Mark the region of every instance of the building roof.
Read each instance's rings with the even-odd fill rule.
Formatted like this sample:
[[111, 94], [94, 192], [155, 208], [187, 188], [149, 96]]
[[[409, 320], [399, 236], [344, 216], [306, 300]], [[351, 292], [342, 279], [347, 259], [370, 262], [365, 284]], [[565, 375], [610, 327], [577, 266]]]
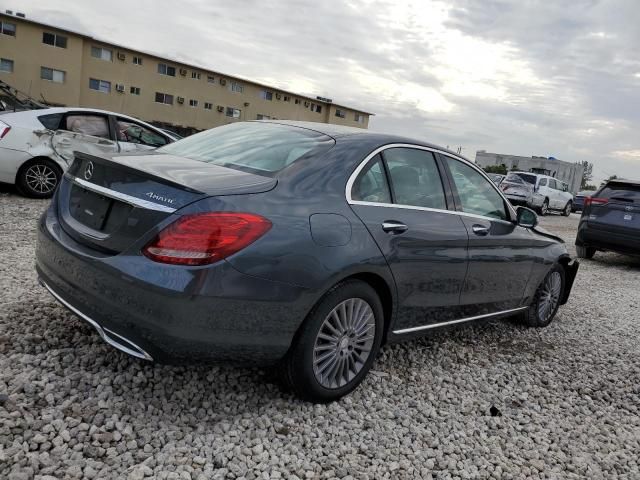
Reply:
[[10, 19], [43, 27], [74, 35], [103, 44], [117, 48], [143, 54], [161, 60], [169, 61], [176, 64], [191, 68], [213, 73], [231, 79], [236, 79], [248, 83], [298, 97], [324, 105], [333, 105], [337, 107], [345, 108], [360, 113], [372, 116], [376, 114], [364, 110], [342, 104], [321, 100], [315, 97], [294, 92], [236, 75], [232, 75], [200, 65], [189, 63], [155, 53], [114, 43], [110, 41], [89, 35], [84, 33], [61, 27], [33, 20], [29, 18], [15, 16], [0, 12], [0, 17], [10, 18]]

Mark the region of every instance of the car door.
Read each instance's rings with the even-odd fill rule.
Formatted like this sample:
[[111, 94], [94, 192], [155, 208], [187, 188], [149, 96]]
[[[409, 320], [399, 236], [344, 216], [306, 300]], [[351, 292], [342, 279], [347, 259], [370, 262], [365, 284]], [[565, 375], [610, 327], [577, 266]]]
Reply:
[[164, 145], [170, 142], [169, 138], [165, 135], [146, 126], [127, 118], [115, 117], [115, 128], [119, 146], [122, 151], [137, 151], [154, 149]]
[[66, 113], [63, 118], [59, 127], [52, 136], [51, 144], [55, 153], [69, 163], [73, 160], [75, 151], [98, 155], [111, 154], [119, 152], [118, 142], [114, 142], [108, 116], [98, 112], [79, 111]]
[[435, 156], [431, 151], [409, 147], [390, 147], [371, 158], [355, 179], [350, 192], [352, 208], [366, 226], [378, 245], [393, 274], [397, 289], [397, 313], [394, 332], [403, 333], [426, 328], [433, 324], [459, 318], [459, 299], [467, 268], [467, 252], [468, 235], [460, 217], [448, 209], [447, 196]]
[[447, 167], [457, 209], [469, 235], [468, 254], [469, 264], [460, 299], [461, 308], [465, 316], [469, 317], [511, 310], [520, 307], [533, 263], [533, 234], [527, 229], [516, 225], [507, 203], [492, 183], [480, 171], [469, 164], [455, 158], [443, 155], [444, 161]]

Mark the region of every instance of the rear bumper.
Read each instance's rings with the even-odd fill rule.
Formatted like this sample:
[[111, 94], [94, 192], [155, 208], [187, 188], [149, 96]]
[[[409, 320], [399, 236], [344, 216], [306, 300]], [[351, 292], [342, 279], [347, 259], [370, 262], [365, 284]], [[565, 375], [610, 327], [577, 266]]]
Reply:
[[579, 226], [575, 244], [581, 246], [593, 247], [597, 249], [612, 251], [625, 254], [636, 255], [640, 255], [640, 235], [636, 234], [628, 234], [617, 232], [613, 232], [589, 227], [588, 222], [582, 221]]
[[273, 362], [285, 355], [296, 331], [315, 300], [308, 290], [298, 286], [256, 278], [240, 273], [225, 261], [206, 267], [195, 268], [160, 265], [135, 252], [124, 252], [118, 255], [100, 257], [72, 239], [61, 229], [54, 212], [50, 208], [39, 221], [36, 257], [36, 269], [41, 282], [57, 300], [94, 327], [101, 337], [109, 344], [136, 357], [167, 363], [193, 363], [201, 361], [232, 361], [242, 363]]

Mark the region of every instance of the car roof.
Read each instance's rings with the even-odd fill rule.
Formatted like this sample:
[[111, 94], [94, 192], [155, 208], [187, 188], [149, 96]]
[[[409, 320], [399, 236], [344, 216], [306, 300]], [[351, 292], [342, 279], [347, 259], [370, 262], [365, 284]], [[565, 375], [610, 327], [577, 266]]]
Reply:
[[392, 143], [404, 143], [431, 148], [448, 154], [454, 157], [460, 158], [471, 163], [475, 163], [465, 157], [446, 148], [417, 139], [403, 136], [372, 131], [367, 129], [325, 123], [283, 120], [263, 120], [259, 121], [255, 120], [254, 122], [267, 123], [273, 123], [303, 128], [315, 131], [331, 137], [337, 140], [348, 137], [365, 137], [369, 140], [378, 142], [382, 145]]
[[113, 115], [129, 120], [141, 123], [156, 130], [160, 130], [159, 128], [154, 126], [143, 120], [120, 113], [93, 108], [79, 107], [52, 107], [48, 108], [42, 109], [25, 110], [13, 112], [7, 112], [7, 115], [19, 115], [25, 117], [29, 117], [36, 118], [43, 115], [72, 112], [83, 112], [98, 113], [108, 115]]
[[636, 180], [626, 179], [617, 178], [615, 179], [611, 179], [606, 182], [607, 184], [616, 183], [627, 184], [636, 186], [640, 186], [640, 180]]

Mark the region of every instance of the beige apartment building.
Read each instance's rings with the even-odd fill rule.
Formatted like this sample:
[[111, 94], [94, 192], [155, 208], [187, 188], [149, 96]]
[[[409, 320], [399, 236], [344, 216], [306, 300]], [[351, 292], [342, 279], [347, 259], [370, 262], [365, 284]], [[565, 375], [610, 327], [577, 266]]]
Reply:
[[98, 108], [126, 114], [187, 133], [242, 120], [269, 119], [286, 119], [328, 123], [367, 128], [371, 113], [334, 103], [329, 99], [301, 95], [225, 74], [98, 40], [86, 35], [58, 28], [11, 14], [0, 14], [0, 80], [38, 100], [43, 100], [50, 104]]

